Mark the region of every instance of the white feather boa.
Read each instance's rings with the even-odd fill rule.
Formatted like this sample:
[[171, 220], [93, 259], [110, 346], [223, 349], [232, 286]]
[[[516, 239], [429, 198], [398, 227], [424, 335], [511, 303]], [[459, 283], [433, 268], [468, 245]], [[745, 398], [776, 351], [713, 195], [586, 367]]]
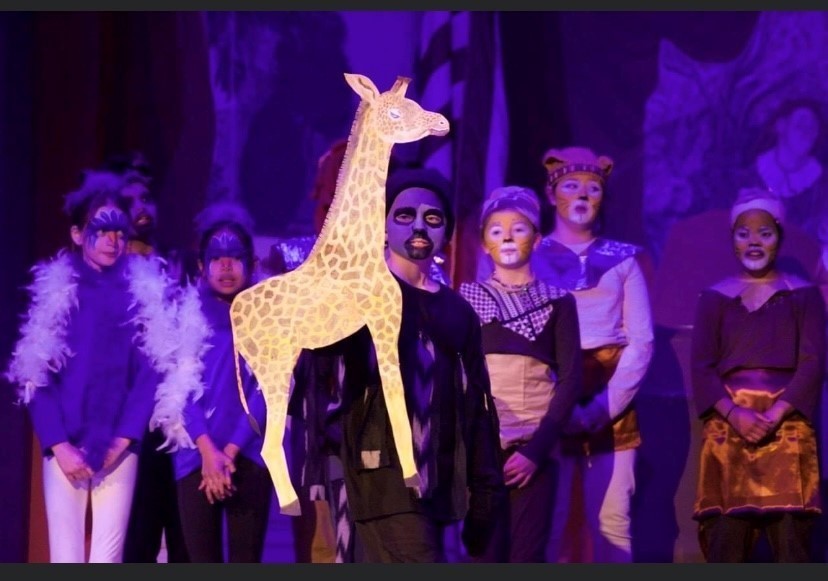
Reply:
[[[126, 274], [136, 314], [132, 320], [138, 329], [135, 339], [136, 343], [162, 378], [155, 395], [156, 405], [150, 424], [152, 428], [161, 427], [168, 438], [162, 446], [174, 451], [180, 446], [191, 447], [195, 446], [184, 428], [183, 407], [191, 393], [196, 400], [204, 393], [202, 356], [209, 347], [206, 340], [211, 331], [201, 311], [197, 291], [190, 286], [174, 294], [172, 283], [163, 270], [163, 259], [129, 254]], [[77, 307], [77, 275], [68, 252], [60, 251], [54, 259], [37, 264], [32, 268], [33, 282], [28, 288], [31, 294], [31, 303], [20, 329], [21, 336], [15, 347], [5, 378], [18, 386], [20, 399], [25, 405], [30, 402], [37, 388], [47, 385], [50, 372], [59, 372], [73, 354], [66, 343], [67, 328], [73, 309]]]
[[189, 397], [196, 401], [204, 394], [203, 375], [203, 356], [211, 346], [206, 339], [213, 333], [202, 311], [198, 291], [194, 285], [189, 284], [180, 291], [177, 303], [175, 322], [178, 337], [177, 348], [172, 364], [156, 391], [156, 404], [150, 423], [151, 428], [161, 428], [167, 438], [159, 448], [168, 448], [171, 453], [182, 447], [194, 448], [195, 444], [186, 430], [183, 415], [183, 409]]
[[71, 262], [71, 256], [62, 249], [52, 260], [36, 264], [32, 269], [33, 281], [27, 288], [31, 296], [31, 302], [20, 329], [21, 336], [15, 347], [5, 377], [13, 384], [17, 384], [19, 400], [26, 405], [30, 402], [37, 388], [48, 385], [49, 372], [58, 372], [73, 354], [66, 343], [66, 332], [72, 309], [77, 306], [77, 275]]

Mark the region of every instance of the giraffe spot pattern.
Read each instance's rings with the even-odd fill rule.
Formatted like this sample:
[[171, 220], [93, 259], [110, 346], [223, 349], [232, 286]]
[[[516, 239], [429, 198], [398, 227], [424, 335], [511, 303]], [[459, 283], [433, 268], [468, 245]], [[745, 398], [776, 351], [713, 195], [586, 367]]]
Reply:
[[[232, 309], [233, 335], [266, 395], [268, 428], [262, 455], [271, 474], [282, 511], [292, 510], [296, 496], [289, 479], [282, 441], [291, 374], [301, 347], [329, 344], [347, 336], [370, 319], [377, 350], [385, 354], [381, 359], [382, 381], [398, 452], [407, 484], [416, 478], [410, 434], [396, 352], [396, 340], [401, 314], [400, 296], [395, 281], [384, 263], [382, 248], [376, 248], [379, 233], [384, 231], [384, 187], [392, 145], [419, 139], [440, 123], [440, 129], [445, 130], [445, 118], [424, 110], [416, 103], [404, 97], [406, 84], [399, 80], [392, 90], [380, 94], [367, 77], [348, 75], [348, 82], [362, 98], [346, 155], [348, 163], [341, 171], [334, 202], [320, 237], [328, 239], [312, 253], [313, 258], [292, 272], [265, 280], [237, 296]], [[403, 117], [400, 122], [390, 123], [387, 113], [389, 107], [398, 107]]]

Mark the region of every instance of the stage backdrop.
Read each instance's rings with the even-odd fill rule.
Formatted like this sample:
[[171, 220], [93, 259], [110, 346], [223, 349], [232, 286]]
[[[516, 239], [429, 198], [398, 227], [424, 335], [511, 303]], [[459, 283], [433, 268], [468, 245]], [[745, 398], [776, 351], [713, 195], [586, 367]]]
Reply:
[[[79, 169], [96, 164], [110, 150], [141, 149], [153, 163], [160, 200], [162, 242], [168, 247], [193, 247], [192, 218], [208, 200], [231, 198], [245, 203], [254, 215], [259, 241], [313, 235], [310, 191], [318, 158], [333, 141], [346, 136], [358, 101], [341, 76], [345, 71], [366, 74], [384, 91], [399, 74], [414, 77], [409, 95], [449, 116], [453, 129], [449, 137], [396, 148], [401, 159], [436, 166], [454, 180], [458, 231], [446, 257], [452, 285], [476, 277], [479, 202], [491, 187], [508, 182], [543, 190], [542, 154], [550, 147], [585, 145], [616, 160], [606, 199], [605, 234], [645, 247], [656, 323], [656, 356], [638, 401], [643, 435], [634, 515], [635, 557], [643, 561], [700, 561], [691, 512], [700, 423], [690, 402], [687, 369], [690, 319], [698, 290], [732, 269], [723, 214], [741, 182], [760, 176], [785, 190], [798, 231], [788, 239], [791, 266], [810, 276], [818, 271], [824, 229], [826, 80], [828, 76], [828, 15], [823, 12], [240, 12], [5, 13], [0, 15], [3, 55], [0, 59], [0, 190], [5, 248], [13, 250], [1, 281], [0, 360], [5, 366], [17, 330], [28, 266], [67, 243], [68, 224], [60, 211], [63, 194], [76, 185]], [[39, 476], [39, 449], [8, 385], [2, 384], [0, 419], [10, 440], [0, 462], [6, 477], [0, 493], [0, 560], [47, 560]], [[793, 98], [813, 101], [793, 124], [778, 122]], [[779, 158], [806, 158], [806, 168], [780, 167]], [[719, 237], [712, 247], [696, 244], [700, 230]]]

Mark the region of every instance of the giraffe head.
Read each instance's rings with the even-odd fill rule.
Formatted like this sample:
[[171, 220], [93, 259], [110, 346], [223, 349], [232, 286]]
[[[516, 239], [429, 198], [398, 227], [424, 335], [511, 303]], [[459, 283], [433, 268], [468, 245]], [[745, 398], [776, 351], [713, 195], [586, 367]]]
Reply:
[[413, 142], [430, 135], [443, 136], [449, 132], [449, 122], [444, 116], [438, 113], [425, 110], [415, 101], [404, 97], [411, 79], [399, 76], [393, 86], [386, 92], [380, 93], [373, 82], [364, 75], [345, 73], [345, 79], [367, 106], [366, 115], [367, 126], [371, 128], [381, 140], [392, 144]]

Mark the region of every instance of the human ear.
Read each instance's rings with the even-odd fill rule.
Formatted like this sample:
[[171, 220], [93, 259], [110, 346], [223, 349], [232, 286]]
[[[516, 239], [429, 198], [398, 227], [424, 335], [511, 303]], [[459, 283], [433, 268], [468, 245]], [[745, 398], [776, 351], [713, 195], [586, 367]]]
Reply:
[[72, 225], [70, 229], [70, 236], [73, 242], [78, 246], [82, 246], [83, 238], [82, 232], [76, 225]]

